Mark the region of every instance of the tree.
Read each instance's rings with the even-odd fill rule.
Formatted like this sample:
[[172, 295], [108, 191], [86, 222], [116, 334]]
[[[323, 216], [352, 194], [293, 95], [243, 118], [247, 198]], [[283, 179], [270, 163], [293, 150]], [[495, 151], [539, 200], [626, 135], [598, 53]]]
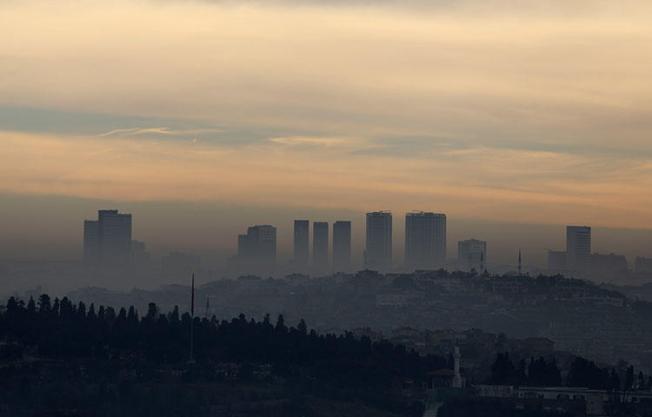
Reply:
[[616, 369], [612, 369], [609, 378], [609, 389], [612, 390], [616, 391], [621, 389], [620, 380], [619, 376], [618, 375], [615, 370]]
[[156, 304], [152, 302], [151, 301], [148, 305], [148, 310], [145, 319], [150, 322], [154, 322], [158, 317], [158, 309]]
[[32, 296], [31, 295], [27, 305], [27, 311], [31, 317], [32, 316], [33, 316], [36, 311], [36, 305], [34, 300]]
[[624, 388], [622, 388], [626, 391], [630, 391], [633, 389], [634, 383], [634, 369], [632, 365], [631, 365], [627, 367], [625, 375]]
[[284, 318], [282, 314], [279, 314], [275, 328], [275, 331], [278, 333], [285, 333], [287, 332], [287, 328], [285, 324]]
[[39, 312], [42, 314], [49, 314], [51, 310], [51, 302], [50, 297], [46, 294], [42, 294], [39, 298]]
[[302, 335], [304, 336], [307, 335], [307, 325], [304, 319], [301, 319], [297, 327], [298, 332]]
[[509, 353], [498, 353], [495, 361], [491, 368], [491, 373], [490, 382], [494, 384], [503, 385], [511, 385], [517, 383], [517, 375], [514, 366], [509, 357]]

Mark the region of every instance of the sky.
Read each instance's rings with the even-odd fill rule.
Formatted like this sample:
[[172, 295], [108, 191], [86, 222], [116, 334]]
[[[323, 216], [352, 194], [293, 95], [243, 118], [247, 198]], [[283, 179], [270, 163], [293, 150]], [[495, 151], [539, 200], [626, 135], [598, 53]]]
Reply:
[[279, 213], [355, 213], [383, 209], [401, 213], [411, 210], [446, 212], [450, 218], [487, 222], [542, 225], [587, 224], [602, 228], [652, 229], [652, 5], [647, 1], [375, 0], [270, 0], [266, 1], [120, 0], [4, 0], [0, 5], [0, 206], [4, 199], [4, 234], [20, 236], [17, 224], [38, 226], [38, 217], [25, 213], [24, 207], [58, 210], [62, 198], [88, 215], [93, 202], [119, 202], [128, 208], [165, 206], [250, 208], [259, 214], [269, 210]]

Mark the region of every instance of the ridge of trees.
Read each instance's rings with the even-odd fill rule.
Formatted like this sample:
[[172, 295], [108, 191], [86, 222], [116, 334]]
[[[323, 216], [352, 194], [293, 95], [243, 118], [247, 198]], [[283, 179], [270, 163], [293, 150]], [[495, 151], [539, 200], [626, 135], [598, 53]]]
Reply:
[[648, 390], [652, 388], [652, 376], [647, 376], [641, 372], [636, 373], [632, 365], [626, 366], [621, 376], [614, 368], [601, 368], [594, 362], [581, 357], [575, 357], [571, 363], [564, 381], [562, 381], [562, 374], [554, 358], [548, 361], [542, 357], [532, 358], [528, 361], [522, 360], [515, 366], [507, 353], [499, 353], [491, 368], [491, 375], [488, 382], [492, 384], [504, 385], [552, 387], [565, 385], [571, 387], [579, 387], [612, 391], [631, 391], [635, 389]]
[[134, 307], [115, 309], [103, 306], [87, 305], [82, 302], [75, 304], [66, 297], [53, 300], [44, 293], [36, 301], [31, 297], [27, 303], [11, 296], [0, 316], [0, 340], [13, 341], [33, 348], [40, 356], [52, 358], [90, 358], [105, 359], [135, 357], [157, 364], [184, 364], [189, 358], [190, 322], [194, 320], [194, 358], [200, 363], [230, 362], [271, 364], [277, 373], [290, 376], [308, 369], [310, 374], [321, 381], [331, 381], [349, 386], [388, 387], [400, 380], [426, 381], [429, 371], [450, 366], [447, 358], [432, 355], [423, 356], [402, 346], [383, 341], [373, 342], [367, 337], [357, 338], [348, 332], [342, 335], [318, 334], [302, 320], [295, 326], [288, 326], [281, 314], [273, 324], [268, 314], [261, 322], [241, 315], [229, 321], [196, 317], [192, 319], [189, 313], [181, 313], [178, 307], [163, 314], [154, 303], [150, 303], [147, 311], [142, 317]]

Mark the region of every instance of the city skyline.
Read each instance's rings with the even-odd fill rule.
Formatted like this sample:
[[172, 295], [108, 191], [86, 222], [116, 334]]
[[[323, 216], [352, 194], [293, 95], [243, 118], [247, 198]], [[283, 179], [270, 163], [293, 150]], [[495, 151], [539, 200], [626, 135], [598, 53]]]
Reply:
[[[81, 232], [78, 226], [80, 218], [93, 218], [92, 212], [97, 214], [97, 207], [118, 207], [123, 211], [134, 213], [138, 220], [135, 225], [134, 239], [146, 242], [148, 252], [156, 258], [173, 251], [200, 253], [207, 264], [216, 268], [235, 252], [234, 237], [247, 225], [259, 223], [270, 223], [279, 227], [278, 256], [284, 262], [292, 259], [292, 218], [312, 218], [316, 220], [325, 219], [331, 224], [342, 219], [352, 219], [352, 261], [358, 264], [362, 262], [364, 243], [364, 213], [331, 212], [302, 210], [289, 217], [283, 212], [251, 212], [246, 216], [235, 216], [216, 206], [213, 211], [198, 211], [195, 206], [176, 206], [161, 210], [165, 206], [144, 210], [145, 205], [123, 204], [105, 204], [88, 208], [85, 212], [52, 210], [40, 212], [36, 208], [23, 210], [25, 214], [34, 215], [29, 221], [30, 226], [38, 226], [39, 234], [28, 240], [21, 239], [8, 228], [0, 239], [0, 259], [11, 260], [73, 260], [79, 257], [81, 246]], [[560, 232], [566, 225], [548, 225], [471, 222], [467, 220], [453, 217], [448, 235], [449, 258], [454, 257], [458, 241], [474, 237], [491, 242], [491, 261], [503, 265], [514, 264], [514, 251], [519, 248], [523, 250], [527, 264], [543, 268], [548, 266], [548, 250], [565, 250], [565, 234]], [[634, 265], [636, 257], [650, 257], [649, 250], [652, 244], [652, 234], [644, 231], [605, 229], [592, 226], [594, 252], [605, 254], [614, 252], [626, 255], [630, 265]], [[403, 217], [406, 213], [395, 213], [399, 219], [392, 227], [396, 237], [393, 241], [393, 252], [397, 258], [403, 259], [405, 233]], [[7, 220], [7, 214], [0, 211], [0, 220]], [[191, 210], [195, 214], [186, 217], [187, 210]], [[231, 225], [226, 229], [222, 222], [227, 222]], [[57, 244], [47, 244], [55, 238]], [[5, 246], [11, 241], [13, 248]]]
[[[392, 242], [394, 233], [393, 214], [387, 211], [366, 212], [365, 237], [362, 264], [352, 263], [351, 220], [339, 220], [332, 223], [332, 236], [329, 221], [312, 221], [312, 252], [309, 246], [311, 220], [299, 219], [293, 221], [293, 256], [287, 264], [277, 256], [277, 228], [272, 225], [256, 225], [248, 227], [246, 234], [237, 235], [237, 251], [229, 260], [228, 273], [279, 276], [287, 274], [327, 275], [333, 273], [346, 273], [361, 269], [370, 269], [382, 272], [403, 272], [435, 270], [487, 272], [497, 267], [488, 256], [488, 241], [471, 238], [457, 241], [457, 258], [448, 257], [446, 252], [447, 218], [445, 213], [414, 211], [405, 213], [404, 258], [397, 257]], [[533, 271], [610, 280], [623, 274], [647, 274], [652, 264], [652, 258], [638, 256], [630, 262], [623, 254], [593, 252], [592, 247], [592, 230], [590, 226], [567, 225], [566, 230], [566, 251], [548, 250], [546, 271], [523, 262], [523, 251], [519, 246], [517, 261], [506, 265], [509, 273], [528, 274]], [[97, 220], [84, 220], [82, 260], [85, 267], [120, 268], [146, 268], [151, 259], [145, 242], [132, 240], [132, 216], [115, 209], [100, 209]], [[171, 252], [162, 258], [162, 273], [173, 277], [180, 271], [191, 271], [191, 265], [200, 265], [200, 257], [182, 252]]]
[[652, 0], [5, 0], [0, 2], [0, 305], [1, 415], [197, 416], [538, 417], [652, 416], [652, 127]]

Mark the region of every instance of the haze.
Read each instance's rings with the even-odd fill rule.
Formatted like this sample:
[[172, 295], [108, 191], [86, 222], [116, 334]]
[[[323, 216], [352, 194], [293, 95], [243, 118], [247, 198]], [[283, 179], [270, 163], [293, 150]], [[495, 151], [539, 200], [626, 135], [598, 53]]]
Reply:
[[563, 244], [562, 224], [588, 224], [605, 231], [602, 240], [596, 235], [596, 248], [649, 256], [652, 197], [652, 125], [652, 10], [647, 1], [562, 1], [541, 2], [476, 1], [322, 1], [25, 1], [4, 1], [0, 8], [0, 187], [4, 258], [30, 258], [28, 251], [40, 248], [37, 255], [62, 259], [78, 255], [82, 220], [99, 208], [117, 206], [135, 214], [135, 236], [162, 248], [184, 247], [232, 253], [236, 234], [249, 224], [276, 221], [288, 243], [292, 217], [351, 218], [360, 232], [364, 210], [390, 209], [397, 214], [416, 209], [448, 213], [453, 238], [481, 237], [500, 247], [499, 258], [507, 263], [519, 246], [528, 248], [540, 263], [546, 248]]

